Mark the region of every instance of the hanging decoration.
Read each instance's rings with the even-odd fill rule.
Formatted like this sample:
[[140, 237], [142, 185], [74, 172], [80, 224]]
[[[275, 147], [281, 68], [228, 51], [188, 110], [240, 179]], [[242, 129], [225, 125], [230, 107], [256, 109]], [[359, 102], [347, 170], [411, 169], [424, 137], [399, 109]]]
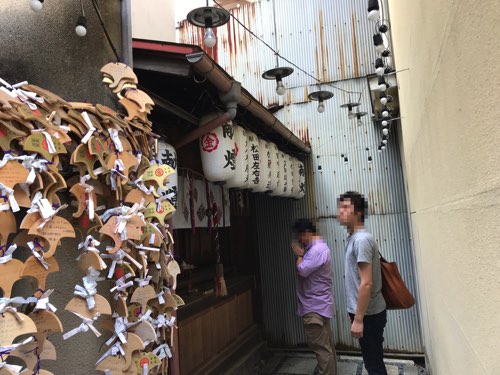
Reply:
[[259, 148], [260, 170], [260, 174], [259, 183], [253, 187], [253, 192], [266, 192], [270, 190], [271, 178], [271, 154], [270, 143], [263, 139], [259, 139]]
[[247, 134], [248, 143], [247, 154], [248, 175], [247, 188], [252, 189], [259, 184], [260, 178], [260, 161], [259, 140], [255, 133], [247, 130], [246, 134]]
[[[41, 368], [40, 359], [55, 359], [55, 350], [48, 337], [62, 334], [63, 339], [72, 340], [77, 335], [105, 336], [107, 340], [101, 358], [97, 360], [96, 369], [107, 374], [143, 374], [166, 373], [173, 343], [172, 337], [175, 326], [174, 310], [184, 302], [174, 293], [179, 267], [173, 256], [173, 239], [166, 221], [174, 214], [177, 193], [172, 182], [176, 167], [158, 146], [148, 116], [154, 103], [145, 93], [137, 89], [137, 78], [129, 67], [120, 63], [110, 63], [102, 68], [103, 80], [116, 95], [126, 114], [122, 115], [103, 105], [68, 102], [48, 90], [26, 83], [11, 85], [3, 80], [0, 90], [0, 188], [3, 199], [0, 205], [0, 284], [4, 297], [0, 300], [0, 350], [3, 354], [0, 366], [5, 372], [51, 374]], [[63, 327], [58, 317], [57, 307], [48, 302], [53, 290], [47, 280], [48, 275], [61, 269], [54, 255], [60, 250], [61, 238], [77, 238], [79, 255], [75, 269], [82, 271], [81, 283], [74, 285], [61, 285], [56, 288], [72, 288], [73, 295], [64, 308], [79, 319], [80, 324], [74, 327]], [[30, 297], [12, 296], [12, 285], [24, 276], [36, 279], [36, 292]], [[113, 284], [109, 299], [97, 293], [97, 286], [101, 279], [109, 279]], [[16, 258], [16, 253], [22, 251], [30, 255], [24, 263]], [[10, 363], [11, 356], [20, 358], [24, 365], [18, 366]], [[16, 338], [21, 335], [29, 336], [20, 342]]]
[[247, 188], [247, 183], [249, 178], [248, 173], [249, 173], [248, 164], [248, 139], [246, 131], [244, 128], [238, 125], [233, 125], [234, 138], [235, 146], [235, 172], [233, 177], [229, 178], [226, 182], [225, 187], [230, 188], [238, 188], [242, 189]]

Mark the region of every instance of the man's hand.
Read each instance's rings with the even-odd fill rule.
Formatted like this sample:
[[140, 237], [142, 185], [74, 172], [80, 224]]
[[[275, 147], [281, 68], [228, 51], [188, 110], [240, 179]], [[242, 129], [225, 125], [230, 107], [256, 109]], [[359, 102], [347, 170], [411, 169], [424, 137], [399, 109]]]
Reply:
[[291, 247], [296, 257], [303, 257], [303, 256], [305, 252], [303, 248], [296, 240], [292, 240], [291, 245]]
[[354, 319], [354, 320], [351, 326], [351, 334], [353, 338], [359, 339], [363, 337], [364, 324], [362, 320], [361, 321], [359, 320]]

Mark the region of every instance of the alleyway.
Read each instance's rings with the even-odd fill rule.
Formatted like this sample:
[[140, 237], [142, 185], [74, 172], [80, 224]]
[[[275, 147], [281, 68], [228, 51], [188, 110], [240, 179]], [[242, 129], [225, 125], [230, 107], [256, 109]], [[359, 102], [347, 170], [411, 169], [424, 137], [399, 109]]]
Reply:
[[[306, 352], [274, 352], [272, 356], [263, 361], [260, 368], [257, 373], [259, 375], [303, 375], [317, 374], [318, 372], [316, 359], [313, 354]], [[389, 375], [426, 375], [427, 373], [423, 368], [417, 365], [412, 360], [387, 359], [386, 364]], [[339, 356], [338, 369], [338, 375], [365, 375], [368, 373], [363, 368], [361, 357], [347, 356]]]

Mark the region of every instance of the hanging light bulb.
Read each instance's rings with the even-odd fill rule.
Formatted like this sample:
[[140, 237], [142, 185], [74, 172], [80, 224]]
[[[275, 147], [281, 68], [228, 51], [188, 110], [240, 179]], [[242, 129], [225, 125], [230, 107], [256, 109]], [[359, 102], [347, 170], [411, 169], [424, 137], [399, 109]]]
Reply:
[[31, 0], [30, 3], [30, 7], [33, 11], [37, 12], [42, 10], [43, 8], [43, 1], [45, 0]]
[[382, 147], [380, 144], [378, 147], [378, 152], [382, 152]]
[[388, 143], [388, 139], [386, 135], [383, 135], [382, 139], [382, 143], [385, 145]]
[[378, 18], [379, 20], [380, 14], [378, 0], [369, 0], [368, 3], [368, 19], [373, 22], [377, 22]]
[[382, 124], [383, 128], [384, 127], [388, 125], [388, 121], [387, 120], [383, 120], [381, 124]]
[[375, 49], [378, 54], [382, 54], [385, 50], [385, 48], [382, 36], [380, 33], [378, 33], [373, 35], [373, 42], [375, 46]]
[[348, 159], [346, 155], [344, 158], [344, 164], [347, 164], [348, 163]]
[[204, 46], [207, 48], [213, 48], [217, 41], [214, 31], [214, 28], [221, 26], [228, 22], [230, 18], [230, 14], [225, 9], [212, 7], [208, 6], [208, 0], [207, 0], [206, 5], [207, 6], [194, 9], [189, 12], [186, 17], [187, 21], [197, 27], [202, 27], [205, 29], [204, 38]]
[[387, 135], [389, 132], [388, 128], [384, 128], [382, 131], [383, 135]]
[[380, 103], [385, 106], [387, 104], [388, 100], [386, 95], [384, 91], [381, 91], [379, 95], [380, 99]]
[[349, 119], [353, 119], [355, 118], [355, 114], [353, 113], [352, 108], [350, 105], [348, 108], [348, 117]]
[[279, 76], [276, 76], [276, 80], [277, 84], [276, 89], [276, 93], [280, 96], [285, 94], [286, 90], [282, 81], [281, 76], [277, 75]]
[[79, 16], [78, 19], [76, 26], [75, 31], [78, 36], [83, 37], [86, 35], [87, 31], [87, 22], [86, 17], [82, 15], [83, 16]]
[[382, 117], [386, 118], [387, 117], [389, 116], [389, 109], [386, 107], [385, 106], [382, 110]]
[[317, 110], [319, 113], [323, 113], [325, 110], [325, 108], [323, 100], [320, 100], [318, 104]]
[[368, 163], [371, 163], [372, 161], [372, 157], [370, 156], [368, 156]]
[[204, 38], [204, 46], [208, 48], [213, 48], [215, 45], [217, 40], [212, 27], [208, 27], [205, 29]]
[[380, 76], [378, 80], [378, 89], [381, 91], [385, 91], [388, 87], [388, 85], [385, 80], [383, 76]]
[[385, 67], [382, 58], [377, 58], [375, 64], [376, 71], [375, 69], [375, 71], [378, 76], [383, 76], [385, 72]]

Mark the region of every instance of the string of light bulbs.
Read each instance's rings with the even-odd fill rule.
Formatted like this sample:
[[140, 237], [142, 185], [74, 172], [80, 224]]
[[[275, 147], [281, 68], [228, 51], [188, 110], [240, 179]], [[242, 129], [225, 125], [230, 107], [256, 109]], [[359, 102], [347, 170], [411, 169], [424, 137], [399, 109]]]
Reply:
[[[328, 86], [345, 93], [350, 94], [359, 94], [361, 99], [362, 93], [357, 91], [351, 91], [343, 89], [330, 83], [326, 83], [320, 80], [287, 58], [283, 56], [271, 46], [264, 40], [257, 35], [251, 30], [235, 16], [231, 13], [229, 13], [230, 17], [234, 19], [245, 31], [249, 33], [255, 38], [265, 45], [268, 49], [272, 51], [274, 55], [291, 65], [305, 74], [309, 77], [315, 80], [317, 85], [321, 86], [322, 85]], [[226, 9], [216, 0], [212, 0], [216, 5], [223, 9]], [[282, 87], [279, 85], [278, 89]]]

